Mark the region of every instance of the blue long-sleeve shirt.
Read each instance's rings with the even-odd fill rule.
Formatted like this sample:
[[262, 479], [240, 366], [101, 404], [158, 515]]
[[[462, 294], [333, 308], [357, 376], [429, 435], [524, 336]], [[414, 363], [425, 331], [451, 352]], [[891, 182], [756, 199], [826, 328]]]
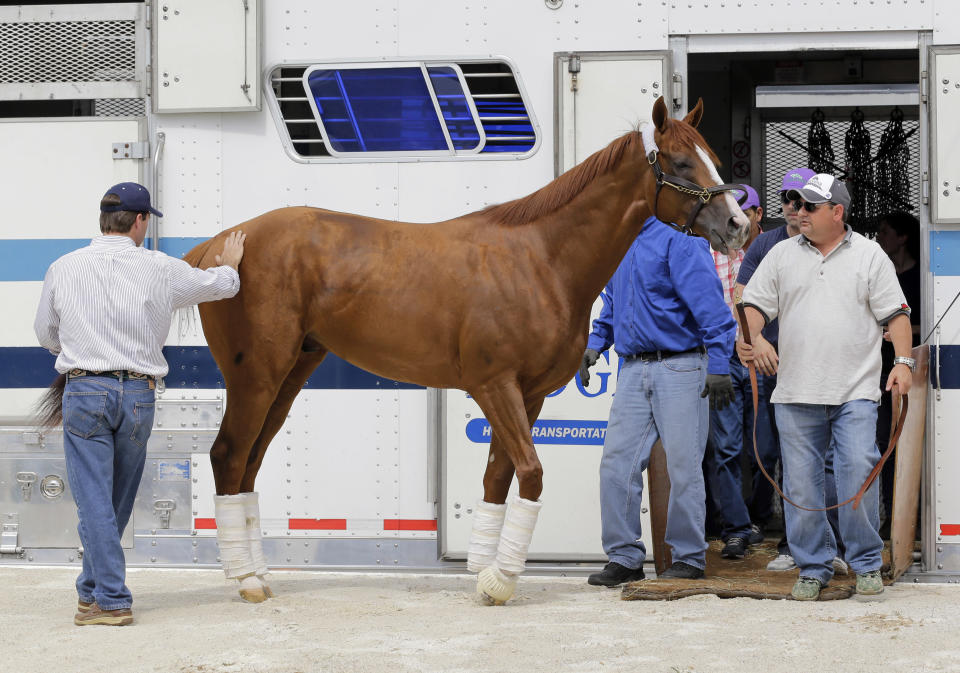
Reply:
[[736, 336], [736, 322], [724, 301], [721, 284], [706, 239], [685, 235], [651, 216], [646, 222], [602, 294], [603, 306], [599, 318], [594, 321], [587, 347], [601, 352], [616, 343], [615, 350], [621, 356], [660, 350], [684, 351], [704, 345], [708, 354], [708, 374], [727, 374]]

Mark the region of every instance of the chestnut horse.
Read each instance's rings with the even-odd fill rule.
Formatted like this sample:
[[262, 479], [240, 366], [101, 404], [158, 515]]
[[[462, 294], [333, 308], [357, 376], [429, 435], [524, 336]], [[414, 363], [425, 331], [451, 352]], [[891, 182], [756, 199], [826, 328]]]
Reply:
[[[532, 195], [443, 222], [422, 224], [389, 221], [308, 207], [281, 208], [245, 222], [196, 247], [184, 258], [192, 265], [209, 268], [229, 231], [242, 230], [247, 236], [245, 256], [240, 266], [241, 288], [235, 298], [199, 305], [206, 340], [225, 380], [227, 404], [221, 428], [210, 452], [216, 486], [218, 537], [226, 575], [241, 580], [240, 595], [253, 602], [270, 596], [261, 546], [255, 479], [268, 445], [281, 427], [298, 392], [328, 352], [383, 377], [427, 387], [464, 389], [476, 400], [494, 430], [467, 565], [479, 573], [478, 590], [493, 603], [507, 601], [523, 568], [540, 505], [542, 470], [530, 433], [546, 395], [567, 384], [578, 369], [589, 331], [591, 307], [647, 219], [654, 214], [666, 222], [686, 222], [721, 251], [743, 246], [750, 224], [717, 174], [714, 155], [696, 129], [702, 115], [702, 101], [681, 121], [671, 119], [662, 98], [654, 105], [652, 127], [627, 133]], [[514, 473], [519, 480], [519, 498], [505, 504]]]

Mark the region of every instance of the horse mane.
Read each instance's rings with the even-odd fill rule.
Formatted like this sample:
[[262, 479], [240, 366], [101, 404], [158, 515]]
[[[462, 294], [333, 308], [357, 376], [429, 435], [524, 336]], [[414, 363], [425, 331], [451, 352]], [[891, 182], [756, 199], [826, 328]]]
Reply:
[[[572, 200], [595, 179], [615, 168], [626, 153], [639, 143], [642, 148], [642, 139], [639, 129], [635, 128], [612, 142], [537, 191], [525, 197], [486, 208], [480, 212], [501, 224], [527, 224], [555, 211]], [[673, 120], [668, 120], [667, 131], [678, 145], [691, 147], [702, 147], [714, 163], [720, 165], [719, 160], [701, 135], [693, 126]]]
[[568, 203], [596, 178], [610, 171], [618, 165], [627, 151], [642, 141], [639, 131], [634, 129], [609, 144], [532, 194], [515, 200], [488, 207], [481, 212], [495, 221], [504, 224], [526, 224], [552, 212]]

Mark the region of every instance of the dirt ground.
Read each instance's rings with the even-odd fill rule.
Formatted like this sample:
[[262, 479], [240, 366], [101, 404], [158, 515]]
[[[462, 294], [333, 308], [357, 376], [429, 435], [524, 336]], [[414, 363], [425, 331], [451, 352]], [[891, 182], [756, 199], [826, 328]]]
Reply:
[[474, 599], [475, 579], [469, 575], [440, 575], [278, 572], [272, 576], [276, 597], [259, 605], [244, 604], [219, 571], [131, 569], [127, 579], [135, 598], [135, 624], [127, 627], [74, 626], [74, 569], [0, 567], [3, 609], [0, 613], [0, 659], [2, 670], [20, 673], [132, 671], [175, 673], [413, 672], [622, 671], [689, 673], [764, 671], [841, 673], [878, 670], [906, 672], [960, 671], [960, 585], [898, 584], [888, 588], [883, 602], [862, 603], [854, 599], [815, 603], [696, 596], [668, 602], [620, 601], [620, 591], [587, 586], [584, 577], [522, 577], [515, 598], [503, 607], [482, 606]]

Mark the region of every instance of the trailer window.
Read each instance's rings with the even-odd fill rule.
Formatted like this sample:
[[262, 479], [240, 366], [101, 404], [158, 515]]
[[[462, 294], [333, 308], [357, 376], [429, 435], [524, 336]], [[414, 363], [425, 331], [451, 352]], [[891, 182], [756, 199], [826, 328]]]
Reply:
[[472, 61], [454, 62], [415, 61], [398, 63], [349, 63], [298, 65], [284, 64], [271, 71], [272, 97], [268, 97], [290, 155], [301, 161], [409, 161], [484, 158], [526, 158], [539, 146], [539, 129], [528, 106], [518, 78], [508, 63], [500, 61]]

